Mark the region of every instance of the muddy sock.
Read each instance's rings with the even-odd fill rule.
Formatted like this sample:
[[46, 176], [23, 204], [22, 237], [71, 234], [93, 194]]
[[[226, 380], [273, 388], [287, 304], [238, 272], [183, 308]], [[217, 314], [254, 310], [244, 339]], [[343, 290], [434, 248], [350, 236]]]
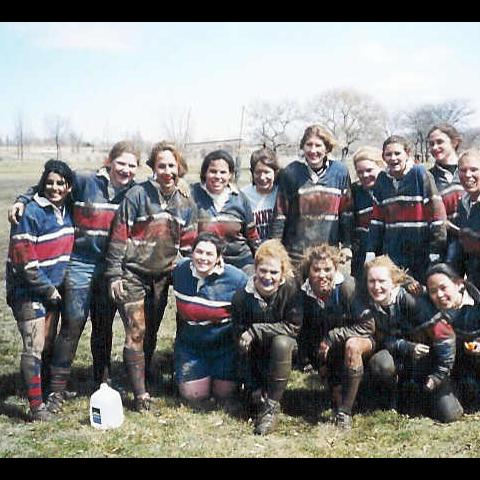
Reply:
[[27, 396], [31, 410], [37, 409], [43, 402], [42, 396], [41, 377], [41, 360], [38, 358], [28, 354], [22, 354], [20, 366], [21, 370], [27, 389]]
[[338, 409], [342, 411], [351, 415], [352, 409], [356, 398], [360, 383], [362, 379], [364, 374], [364, 370], [363, 366], [360, 366], [356, 368], [345, 368], [344, 375], [344, 379], [342, 387], [342, 403]]
[[123, 358], [132, 386], [134, 393], [136, 397], [146, 393], [145, 382], [145, 356], [143, 351], [135, 351], [124, 346], [123, 353]]

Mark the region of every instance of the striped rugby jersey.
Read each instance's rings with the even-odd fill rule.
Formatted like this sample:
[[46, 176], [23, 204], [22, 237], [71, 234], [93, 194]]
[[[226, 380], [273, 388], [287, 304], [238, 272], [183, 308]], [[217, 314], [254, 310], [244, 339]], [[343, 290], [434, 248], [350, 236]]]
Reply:
[[348, 170], [340, 161], [327, 160], [326, 168], [317, 176], [304, 161], [294, 161], [284, 168], [279, 175], [279, 187], [270, 236], [281, 240], [293, 259], [299, 259], [307, 248], [316, 244], [325, 243], [338, 246], [338, 244], [349, 247], [351, 243], [351, 235], [353, 226], [351, 182]]
[[32, 201], [28, 203], [18, 225], [12, 225], [11, 230], [6, 272], [7, 291], [15, 298], [29, 299], [36, 301], [45, 301], [63, 281], [65, 270], [70, 257], [74, 241], [74, 231], [71, 213], [67, 207], [62, 212], [45, 198], [35, 194]]

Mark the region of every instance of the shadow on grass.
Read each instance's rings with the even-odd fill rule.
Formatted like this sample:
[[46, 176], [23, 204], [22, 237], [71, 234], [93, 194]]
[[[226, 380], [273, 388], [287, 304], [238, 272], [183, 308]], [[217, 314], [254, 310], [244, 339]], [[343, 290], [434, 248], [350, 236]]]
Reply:
[[[5, 415], [11, 418], [15, 418], [27, 421], [29, 417], [26, 411], [28, 407], [28, 402], [26, 398], [26, 389], [20, 371], [16, 372], [0, 375], [0, 415]], [[168, 350], [156, 351], [152, 361], [151, 374], [149, 378], [148, 388], [152, 397], [166, 397], [167, 401], [174, 403], [178, 402], [177, 388], [173, 380], [173, 353]], [[96, 389], [96, 385], [93, 379], [93, 371], [91, 366], [87, 367], [81, 366], [76, 367], [74, 362], [67, 389], [76, 392], [78, 397], [90, 397]], [[131, 387], [123, 363], [119, 361], [113, 361], [111, 367], [111, 375], [114, 388], [127, 392], [131, 392]], [[133, 400], [126, 398], [124, 402], [126, 408], [133, 408]], [[16, 397], [13, 404], [10, 397]], [[44, 397], [46, 392], [44, 387]]]

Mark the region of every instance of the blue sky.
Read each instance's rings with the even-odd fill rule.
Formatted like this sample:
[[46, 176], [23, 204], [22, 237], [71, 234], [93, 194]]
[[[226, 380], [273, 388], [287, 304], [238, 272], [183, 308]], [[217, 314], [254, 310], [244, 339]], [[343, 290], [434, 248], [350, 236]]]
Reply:
[[472, 122], [480, 127], [480, 23], [347, 23], [204, 22], [168, 23], [0, 23], [0, 136], [13, 135], [14, 118], [22, 111], [28, 129], [38, 136], [45, 136], [45, 118], [58, 115], [69, 119], [73, 128], [86, 139], [105, 138], [116, 141], [126, 133], [140, 132], [145, 139], [157, 140], [164, 135], [166, 124], [190, 111], [194, 140], [218, 139], [238, 136], [242, 106], [250, 107], [255, 101], [293, 99], [302, 103], [328, 89], [340, 87], [354, 89], [372, 96], [387, 108], [397, 110], [423, 103], [459, 98], [468, 100], [478, 112]]

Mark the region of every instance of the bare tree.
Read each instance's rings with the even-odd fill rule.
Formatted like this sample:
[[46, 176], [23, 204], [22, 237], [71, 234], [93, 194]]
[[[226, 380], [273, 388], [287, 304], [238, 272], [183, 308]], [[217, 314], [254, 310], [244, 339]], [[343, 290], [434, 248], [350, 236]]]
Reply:
[[22, 162], [24, 158], [25, 136], [25, 122], [24, 115], [22, 111], [18, 111], [15, 120], [14, 131], [14, 135], [15, 141], [17, 148], [17, 156]]
[[423, 104], [408, 111], [403, 114], [403, 125], [405, 129], [406, 136], [412, 141], [415, 155], [420, 155], [422, 160], [425, 161], [428, 154], [428, 140], [427, 136], [428, 132], [435, 124], [442, 123], [448, 123], [460, 130], [468, 127], [468, 119], [474, 112], [467, 100], [450, 100], [436, 104]]
[[165, 132], [166, 138], [182, 151], [185, 151], [186, 145], [192, 141], [193, 135], [191, 112], [191, 108], [180, 111], [171, 110], [168, 119], [164, 122], [163, 127]]
[[471, 148], [480, 148], [480, 128], [476, 127], [477, 128], [471, 128], [467, 129], [462, 132], [463, 141], [461, 147], [464, 150]]
[[71, 150], [72, 154], [74, 152], [78, 153], [83, 142], [82, 135], [82, 133], [78, 134], [72, 129], [69, 133], [69, 138]]
[[46, 117], [45, 122], [46, 128], [49, 136], [54, 140], [56, 148], [56, 155], [57, 161], [60, 157], [60, 153], [61, 147], [65, 142], [65, 138], [69, 130], [69, 125], [70, 123], [68, 119], [59, 115], [53, 115]]
[[325, 92], [316, 97], [308, 105], [305, 117], [309, 121], [321, 124], [330, 129], [339, 144], [342, 154], [342, 160], [346, 159], [355, 143], [377, 143], [383, 137], [388, 120], [386, 112], [382, 106], [371, 97], [353, 90], [343, 89], [333, 89]]
[[290, 100], [284, 100], [277, 103], [266, 101], [253, 104], [247, 110], [247, 127], [253, 142], [270, 148], [275, 151], [284, 146], [289, 146], [291, 143], [291, 135], [295, 125], [301, 118], [300, 109], [297, 102]]

